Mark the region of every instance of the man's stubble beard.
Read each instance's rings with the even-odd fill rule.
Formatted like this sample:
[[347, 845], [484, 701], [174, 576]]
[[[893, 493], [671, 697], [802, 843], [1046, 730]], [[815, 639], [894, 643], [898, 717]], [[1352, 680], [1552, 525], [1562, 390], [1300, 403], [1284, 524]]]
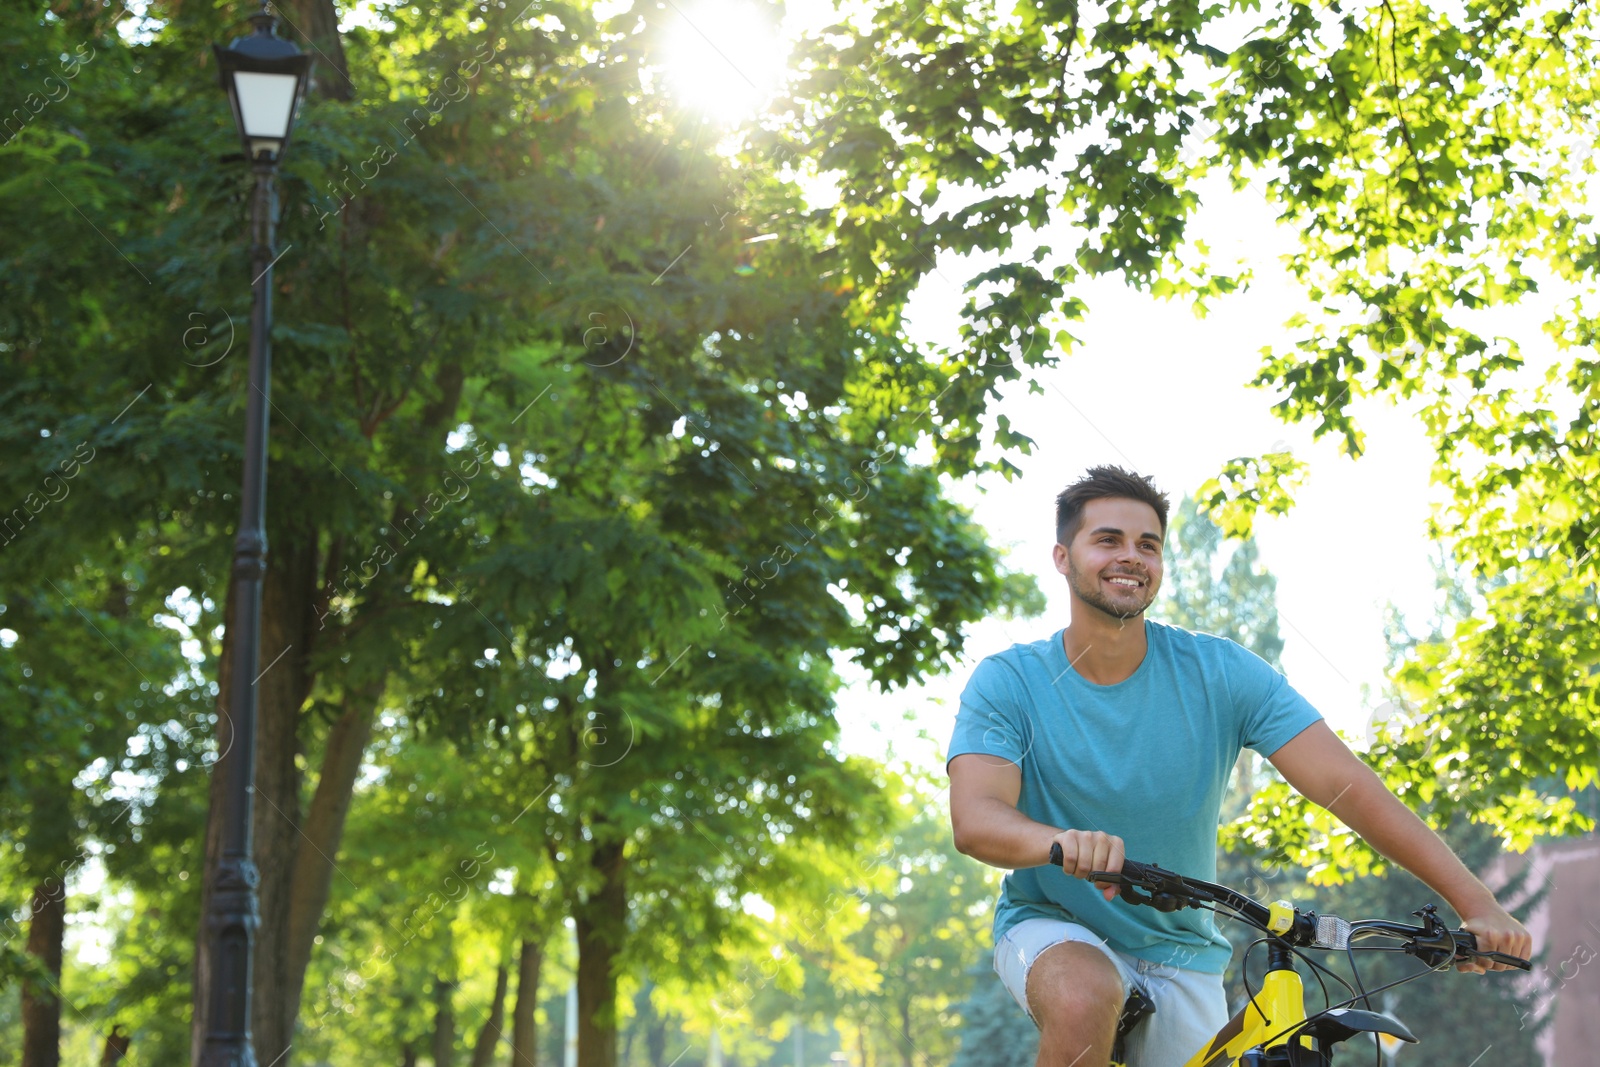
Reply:
[[1158, 586], [1153, 582], [1141, 587], [1146, 594], [1140, 606], [1131, 612], [1117, 606], [1101, 592], [1098, 574], [1087, 582], [1068, 549], [1068, 583], [1074, 594], [1087, 603], [1113, 618], [1126, 622], [1142, 615], [1154, 601]]

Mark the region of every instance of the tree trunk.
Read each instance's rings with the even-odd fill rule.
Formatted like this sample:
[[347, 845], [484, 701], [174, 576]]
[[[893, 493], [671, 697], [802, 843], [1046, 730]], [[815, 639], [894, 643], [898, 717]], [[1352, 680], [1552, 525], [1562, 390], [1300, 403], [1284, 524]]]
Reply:
[[600, 887], [574, 909], [578, 951], [577, 985], [578, 989], [578, 1067], [616, 1067], [615, 997], [617, 977], [613, 966], [626, 934], [626, 888], [623, 862], [624, 842], [607, 837], [610, 827], [600, 820], [591, 827], [596, 839], [590, 863], [601, 876]]
[[652, 978], [646, 976], [635, 997], [634, 1006], [635, 1026], [630, 1028], [629, 1041], [623, 1048], [622, 1061], [626, 1063], [630, 1061], [632, 1042], [636, 1031], [643, 1038], [646, 1060], [650, 1067], [665, 1067], [664, 1058], [667, 1037], [665, 1020], [653, 1005], [652, 994], [656, 986]]
[[301, 778], [297, 762], [301, 711], [314, 681], [307, 668], [308, 656], [317, 629], [313, 604], [317, 580], [316, 536], [295, 543], [283, 537], [284, 551], [276, 551], [264, 585], [258, 691], [256, 796], [253, 819], [255, 860], [260, 872], [261, 925], [255, 953], [252, 1017], [257, 1063], [288, 1067], [298, 1000], [290, 999], [288, 938], [291, 880], [302, 845], [300, 804]]
[[649, 1018], [649, 998], [653, 983], [646, 975], [634, 997], [633, 1024], [628, 1028], [619, 1055], [620, 1063], [625, 1064], [630, 1063], [635, 1040], [648, 1024]]
[[354, 89], [338, 30], [339, 14], [333, 0], [289, 0], [294, 13], [294, 27], [285, 26], [282, 35], [291, 38], [301, 37], [308, 43], [304, 49], [315, 57], [313, 72], [313, 92], [328, 99], [348, 101], [354, 97]]
[[497, 969], [495, 987], [489, 1015], [477, 1036], [471, 1060], [471, 1067], [489, 1067], [502, 1036], [504, 1020], [504, 1003], [508, 986], [509, 972], [507, 962], [503, 958]]
[[518, 990], [513, 1012], [512, 1067], [536, 1067], [537, 1046], [536, 1013], [542, 963], [542, 942], [535, 940], [523, 940], [520, 947]]
[[899, 1005], [899, 1012], [901, 1019], [901, 1051], [902, 1067], [914, 1067], [914, 1060], [915, 1046], [913, 1042], [911, 1030], [911, 1004], [909, 996]]
[[432, 1054], [435, 1067], [449, 1067], [453, 1060], [455, 1025], [452, 998], [456, 983], [439, 976], [434, 983], [435, 1016], [432, 1043]]
[[407, 1041], [402, 1048], [402, 1067], [417, 1067], [417, 1054], [414, 1041]]
[[[260, 660], [257, 666], [256, 786], [253, 816], [253, 858], [259, 873], [260, 924], [254, 946], [251, 1024], [257, 1063], [289, 1067], [289, 1051], [298, 1004], [289, 997], [289, 922], [290, 884], [300, 843], [300, 777], [296, 762], [300, 713], [314, 680], [307, 667], [316, 628], [314, 597], [317, 574], [317, 539], [314, 531], [274, 529], [269, 536], [268, 567], [263, 581], [260, 634]], [[226, 779], [220, 762], [213, 769], [207, 831], [206, 888], [213, 882], [221, 844], [220, 812]], [[208, 1008], [209, 948], [202, 911], [192, 1040], [196, 1055], [203, 1044]], [[218, 746], [231, 745], [226, 699], [232, 668], [235, 600], [230, 582], [230, 612], [220, 672]], [[209, 907], [210, 892], [203, 892], [203, 906]]]
[[61, 981], [66, 887], [60, 879], [48, 877], [33, 888], [26, 953], [41, 964], [50, 976], [47, 983], [33, 978], [23, 980], [21, 1008], [23, 1030], [22, 1067], [59, 1067], [61, 1002], [58, 993]]
[[121, 1024], [115, 1024], [107, 1037], [103, 1048], [100, 1067], [115, 1067], [125, 1059], [129, 1051], [130, 1045], [130, 1036], [124, 1032]]
[[652, 1008], [650, 1018], [645, 1033], [646, 1052], [651, 1067], [667, 1067], [665, 1054], [667, 1049], [668, 1031], [666, 1019]]
[[288, 923], [289, 1011], [291, 1026], [298, 1015], [305, 978], [315, 939], [330, 895], [336, 860], [352, 797], [383, 686], [381, 681], [346, 693], [343, 712], [330, 731], [314, 796], [302, 827], [303, 835], [295, 860], [289, 895]]

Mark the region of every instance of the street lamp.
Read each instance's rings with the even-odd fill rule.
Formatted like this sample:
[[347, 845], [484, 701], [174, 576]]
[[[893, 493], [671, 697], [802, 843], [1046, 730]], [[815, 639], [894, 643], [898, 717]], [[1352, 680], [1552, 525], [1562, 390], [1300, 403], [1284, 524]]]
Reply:
[[223, 775], [222, 852], [214, 876], [206, 922], [210, 961], [204, 1041], [200, 1051], [200, 1067], [256, 1067], [250, 1024], [254, 939], [259, 922], [258, 873], [252, 857], [252, 821], [261, 595], [267, 548], [264, 521], [270, 369], [271, 270], [274, 263], [276, 204], [273, 177], [288, 143], [295, 115], [306, 91], [312, 61], [291, 42], [275, 36], [276, 21], [263, 2], [261, 11], [250, 18], [255, 31], [224, 49], [214, 47], [221, 87], [226, 91], [255, 181], [251, 210], [251, 264], [253, 293], [241, 517], [234, 548], [233, 579], [236, 591], [230, 687], [226, 712], [230, 719], [229, 742], [215, 772]]
[[280, 160], [289, 139], [295, 115], [308, 87], [312, 60], [292, 42], [275, 36], [276, 19], [263, 2], [261, 11], [250, 17], [255, 33], [235, 39], [226, 50], [213, 45], [221, 86], [227, 93], [248, 160], [275, 165]]

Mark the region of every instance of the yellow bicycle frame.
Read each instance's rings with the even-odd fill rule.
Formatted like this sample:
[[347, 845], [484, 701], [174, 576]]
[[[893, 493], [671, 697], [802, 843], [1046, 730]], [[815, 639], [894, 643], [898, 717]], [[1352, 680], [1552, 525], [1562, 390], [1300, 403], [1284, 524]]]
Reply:
[[[1207, 1046], [1186, 1062], [1185, 1067], [1226, 1067], [1237, 1062], [1244, 1052], [1257, 1046], [1272, 1047], [1285, 1045], [1294, 1026], [1305, 1020], [1303, 983], [1299, 974], [1291, 968], [1268, 970], [1262, 988], [1245, 1007], [1222, 1028]], [[1313, 1038], [1301, 1034], [1300, 1041], [1307, 1048], [1313, 1047]]]

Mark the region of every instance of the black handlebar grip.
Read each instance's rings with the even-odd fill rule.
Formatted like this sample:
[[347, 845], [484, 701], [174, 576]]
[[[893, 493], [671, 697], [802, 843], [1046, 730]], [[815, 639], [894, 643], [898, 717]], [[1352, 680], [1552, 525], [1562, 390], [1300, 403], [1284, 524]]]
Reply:
[[1479, 951], [1476, 936], [1472, 931], [1462, 929], [1451, 932], [1458, 949], [1457, 958], [1468, 958], [1475, 957], [1525, 970], [1531, 970], [1531, 962], [1527, 960], [1504, 953]]
[[[1154, 868], [1150, 865], [1125, 859], [1120, 874], [1128, 879], [1136, 881], [1146, 881], [1154, 874]], [[1049, 861], [1051, 865], [1060, 868], [1064, 866], [1064, 853], [1059, 842], [1052, 842], [1049, 855]]]

